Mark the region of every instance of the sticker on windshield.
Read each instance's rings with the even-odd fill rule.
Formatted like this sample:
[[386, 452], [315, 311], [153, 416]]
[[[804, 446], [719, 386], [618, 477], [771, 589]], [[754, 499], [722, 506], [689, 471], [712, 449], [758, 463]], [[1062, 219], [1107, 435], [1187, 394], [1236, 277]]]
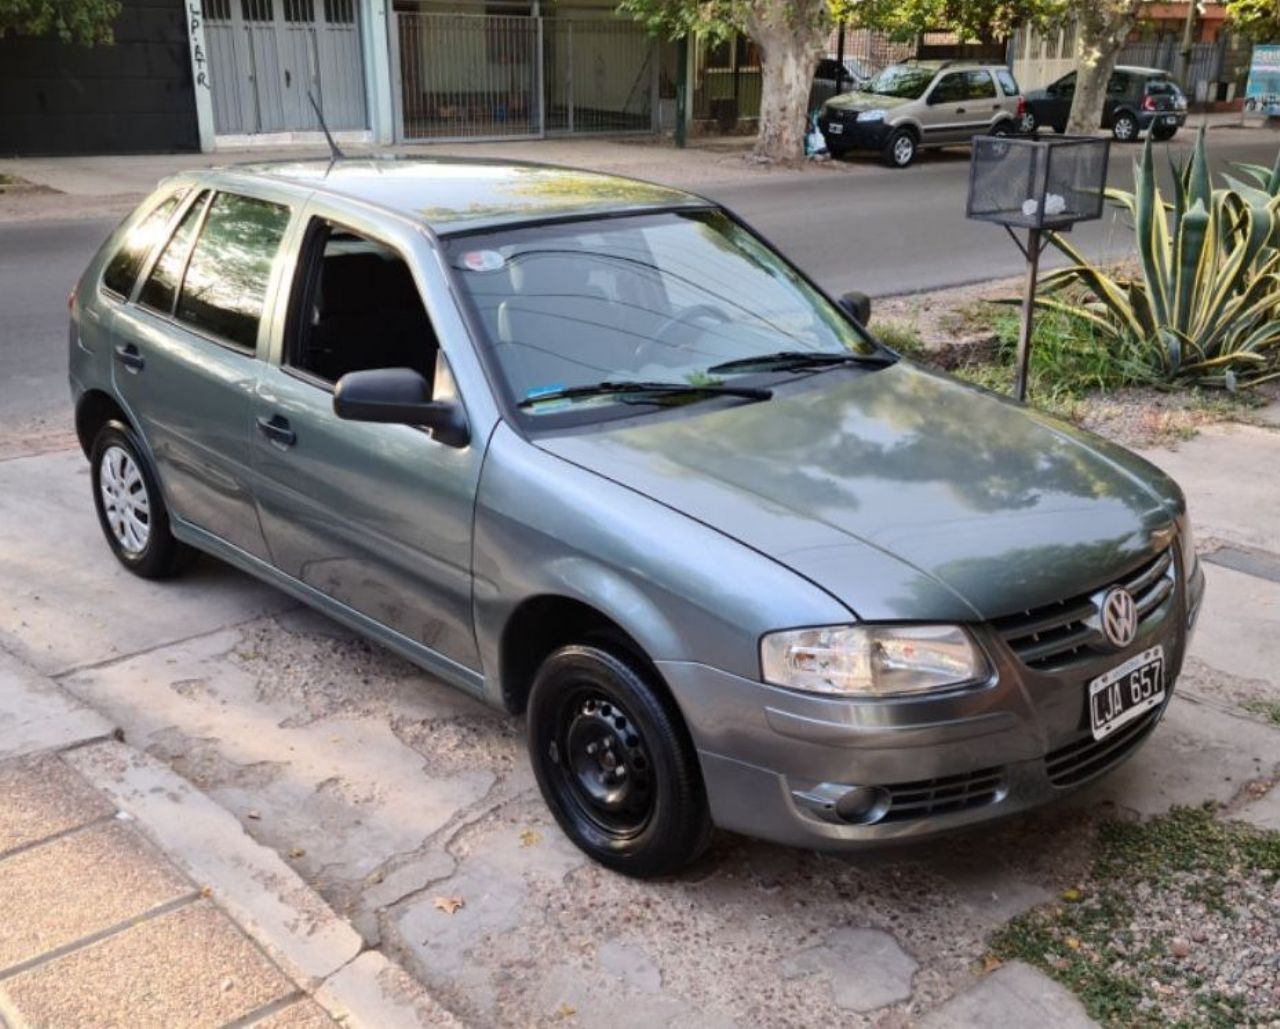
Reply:
[[462, 258], [462, 264], [467, 270], [480, 272], [497, 271], [505, 266], [506, 260], [500, 252], [493, 250], [477, 250], [466, 252]]

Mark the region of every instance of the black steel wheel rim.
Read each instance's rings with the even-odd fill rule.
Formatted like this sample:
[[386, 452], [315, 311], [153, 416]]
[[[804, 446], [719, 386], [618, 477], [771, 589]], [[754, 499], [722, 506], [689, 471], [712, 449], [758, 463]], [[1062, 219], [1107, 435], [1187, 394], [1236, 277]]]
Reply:
[[656, 801], [653, 763], [639, 726], [621, 704], [596, 687], [584, 686], [569, 690], [558, 707], [549, 757], [563, 796], [578, 816], [612, 839], [621, 842], [638, 836], [651, 821]]

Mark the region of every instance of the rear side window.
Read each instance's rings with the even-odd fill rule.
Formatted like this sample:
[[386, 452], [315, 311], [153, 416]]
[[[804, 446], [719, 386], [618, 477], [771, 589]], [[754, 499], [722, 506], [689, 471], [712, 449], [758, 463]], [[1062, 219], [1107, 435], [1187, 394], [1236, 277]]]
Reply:
[[251, 350], [256, 346], [259, 324], [263, 312], [271, 270], [289, 220], [289, 207], [231, 193], [216, 194], [189, 262], [175, 313], [179, 320], [240, 347]]
[[1019, 87], [1014, 77], [1010, 71], [1006, 69], [1000, 69], [996, 71], [996, 77], [1000, 84], [1001, 89], [1006, 96], [1016, 96], [1020, 92]]
[[207, 198], [207, 193], [202, 195], [190, 206], [162, 251], [140, 293], [138, 299], [140, 304], [167, 314], [172, 311], [173, 303], [188, 250]]
[[984, 70], [977, 70], [966, 73], [967, 85], [967, 95], [969, 99], [982, 99], [993, 98], [997, 95], [995, 85], [988, 71]]
[[105, 268], [102, 281], [105, 288], [123, 298], [130, 295], [143, 262], [162, 237], [163, 230], [186, 191], [182, 191], [170, 196], [157, 206], [131, 229], [120, 246], [111, 257]]
[[1107, 91], [1108, 96], [1115, 97], [1120, 97], [1126, 95], [1129, 91], [1133, 82], [1127, 73], [1114, 73], [1108, 82]]

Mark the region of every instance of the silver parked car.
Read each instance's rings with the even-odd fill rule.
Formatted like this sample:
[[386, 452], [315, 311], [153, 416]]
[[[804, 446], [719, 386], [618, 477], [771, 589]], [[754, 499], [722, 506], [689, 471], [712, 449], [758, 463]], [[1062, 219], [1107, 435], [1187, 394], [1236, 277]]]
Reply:
[[731, 213], [696, 196], [631, 180], [542, 166], [479, 162], [367, 159], [256, 165], [170, 178], [109, 238], [76, 287], [71, 310], [70, 375], [79, 438], [92, 466], [93, 498], [107, 542], [123, 566], [147, 578], [177, 574], [202, 550], [272, 583], [488, 703], [527, 716], [530, 756], [545, 798], [568, 835], [596, 860], [638, 877], [672, 872], [700, 853], [713, 826], [803, 846], [854, 847], [955, 830], [1047, 802], [1111, 769], [1148, 737], [1167, 707], [1203, 590], [1181, 492], [1162, 472], [1117, 446], [900, 358], [867, 335], [865, 303], [832, 300]]
[[836, 157], [854, 150], [878, 151], [889, 166], [903, 168], [912, 163], [920, 149], [967, 144], [976, 135], [1011, 135], [1018, 132], [1027, 107], [1011, 71], [1003, 65], [979, 65], [964, 61], [912, 61], [886, 67], [858, 90], [833, 97], [825, 103], [817, 120], [831, 154]]

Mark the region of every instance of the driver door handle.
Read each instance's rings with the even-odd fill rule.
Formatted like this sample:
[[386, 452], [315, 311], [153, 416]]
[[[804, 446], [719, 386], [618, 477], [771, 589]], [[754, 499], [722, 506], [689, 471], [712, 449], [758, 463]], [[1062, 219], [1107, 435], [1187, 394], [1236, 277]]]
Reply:
[[955, 113], [962, 114], [966, 113], [966, 109], [963, 107], [957, 107]]
[[278, 413], [269, 418], [260, 416], [257, 420], [257, 425], [260, 431], [270, 442], [279, 447], [286, 448], [294, 446], [297, 440], [296, 434], [291, 428], [288, 419]]

